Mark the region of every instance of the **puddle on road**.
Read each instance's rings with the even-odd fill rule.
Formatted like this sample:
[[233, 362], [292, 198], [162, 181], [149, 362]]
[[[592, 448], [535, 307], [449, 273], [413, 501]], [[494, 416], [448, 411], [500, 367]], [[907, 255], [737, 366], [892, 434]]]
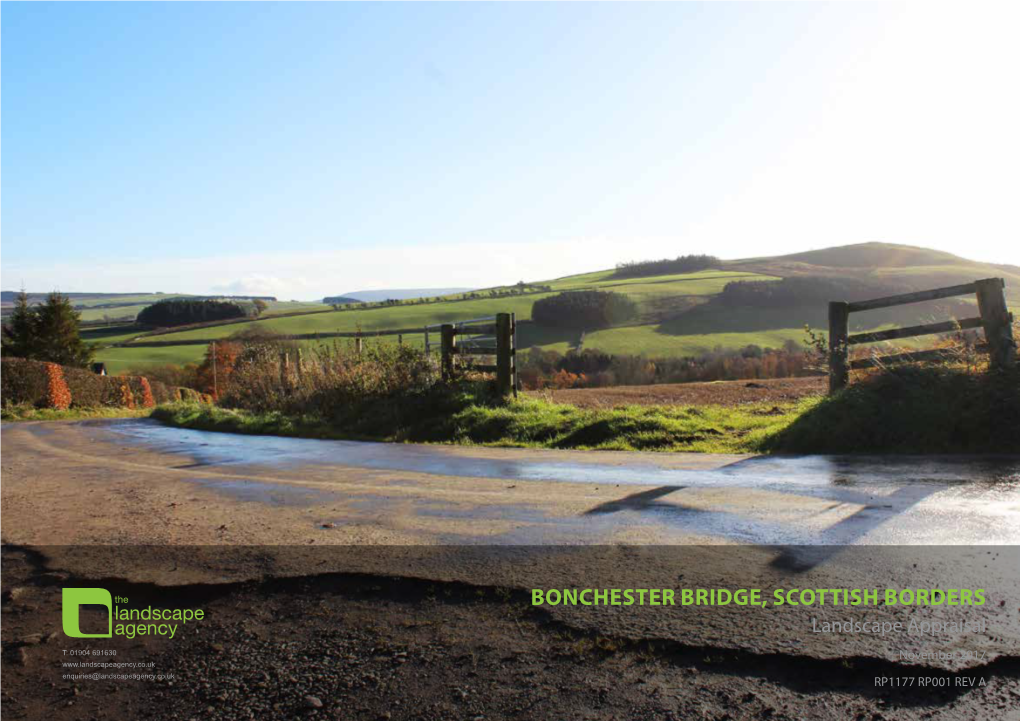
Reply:
[[[224, 467], [243, 475], [248, 469], [330, 466], [463, 477], [592, 484], [620, 488], [620, 499], [597, 512], [571, 517], [552, 516], [541, 510], [511, 503], [472, 508], [418, 498], [407, 504], [404, 511], [419, 518], [459, 522], [491, 520], [519, 524], [510, 530], [489, 534], [439, 533], [439, 540], [454, 543], [553, 543], [603, 539], [623, 529], [654, 526], [669, 535], [706, 534], [738, 542], [784, 544], [849, 544], [867, 538], [870, 543], [945, 543], [943, 529], [952, 528], [954, 543], [1019, 542], [1016, 519], [1020, 513], [1020, 457], [876, 457], [860, 456], [756, 457], [711, 470], [666, 469], [644, 454], [627, 466], [618, 465], [619, 456], [600, 463], [595, 452], [591, 462], [549, 462], [523, 450], [520, 460], [454, 454], [446, 447], [236, 435], [171, 428], [143, 418], [90, 424], [104, 440], [112, 437], [150, 450], [181, 455], [183, 468]], [[283, 506], [343, 503], [345, 507], [320, 520], [340, 524], [387, 516], [398, 501], [392, 497], [348, 494], [303, 485], [197, 477], [193, 481], [240, 500]], [[688, 492], [710, 495], [716, 489], [747, 489], [718, 501], [683, 497]], [[810, 510], [820, 508], [819, 499], [844, 510], [823, 515]], [[651, 485], [652, 489], [629, 494], [626, 486]], [[418, 485], [412, 478], [387, 481], [402, 486]], [[801, 512], [783, 513], [786, 504], [802, 505]], [[344, 516], [347, 508], [359, 516]]]
[[846, 456], [756, 457], [711, 470], [665, 469], [644, 457], [624, 467], [601, 462], [555, 462], [485, 458], [450, 454], [448, 447], [240, 435], [172, 428], [147, 419], [102, 422], [101, 427], [130, 443], [140, 444], [155, 451], [180, 454], [192, 459], [191, 467], [236, 465], [287, 468], [311, 465], [334, 465], [386, 471], [407, 471], [449, 476], [617, 485], [775, 487], [807, 494], [822, 492], [828, 497], [840, 490], [848, 491], [842, 500], [859, 502], [861, 491], [881, 495], [909, 483], [942, 487], [965, 484], [972, 489], [976, 487], [1020, 490], [1020, 457], [890, 457]]

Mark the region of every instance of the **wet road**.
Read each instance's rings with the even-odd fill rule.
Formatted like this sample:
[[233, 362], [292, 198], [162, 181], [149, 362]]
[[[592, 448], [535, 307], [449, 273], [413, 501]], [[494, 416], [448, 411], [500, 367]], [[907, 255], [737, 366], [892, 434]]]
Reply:
[[239, 506], [272, 524], [298, 522], [314, 528], [375, 530], [383, 542], [405, 543], [409, 536], [428, 536], [428, 542], [504, 544], [638, 542], [796, 544], [1020, 544], [1020, 457], [766, 457], [497, 449], [367, 443], [221, 434], [170, 428], [145, 419], [68, 424], [7, 426], [3, 432], [5, 457], [28, 441], [35, 453], [68, 451], [95, 462], [132, 456], [132, 463], [218, 500], [218, 505]]
[[[651, 588], [674, 584], [703, 588], [985, 588], [991, 602], [965, 617], [987, 619], [989, 630], [950, 637], [946, 643], [971, 655], [944, 662], [954, 669], [974, 658], [1020, 655], [1017, 560], [1020, 543], [1020, 458], [789, 458], [391, 445], [216, 434], [166, 428], [148, 420], [10, 425], [2, 426], [2, 541], [35, 549], [52, 570], [72, 570], [79, 577], [179, 586], [341, 573], [465, 583], [488, 588]], [[635, 611], [561, 606], [552, 615], [577, 627], [628, 638], [670, 638], [701, 648], [716, 647], [839, 658], [877, 657], [901, 663], [904, 649], [923, 653], [932, 641], [921, 636], [833, 636], [804, 633], [812, 617], [842, 620], [846, 610], [837, 606], [745, 612], [737, 607]], [[912, 607], [869, 607], [868, 618], [895, 619]], [[964, 618], [957, 612], [917, 608], [918, 617]]]

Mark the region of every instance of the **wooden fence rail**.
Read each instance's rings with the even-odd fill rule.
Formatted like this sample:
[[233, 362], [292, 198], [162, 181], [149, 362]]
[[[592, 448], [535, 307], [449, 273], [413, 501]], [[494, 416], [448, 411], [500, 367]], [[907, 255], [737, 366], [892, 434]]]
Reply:
[[[947, 353], [939, 349], [849, 361], [849, 349], [851, 345], [948, 332], [964, 329], [983, 328], [987, 342], [981, 348], [989, 353], [991, 367], [1004, 368], [1014, 363], [1016, 358], [1016, 344], [1012, 334], [1012, 316], [1007, 310], [1003, 278], [989, 278], [965, 284], [857, 302], [834, 301], [829, 303], [829, 392], [833, 393], [847, 386], [850, 370], [903, 362], [942, 359]], [[850, 313], [965, 295], [976, 294], [980, 313], [980, 317], [849, 335], [849, 317]]]

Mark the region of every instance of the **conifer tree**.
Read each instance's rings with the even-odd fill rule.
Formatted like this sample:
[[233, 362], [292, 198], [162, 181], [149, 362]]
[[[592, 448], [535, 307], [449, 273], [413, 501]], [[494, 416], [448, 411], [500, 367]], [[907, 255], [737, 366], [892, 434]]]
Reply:
[[68, 297], [58, 292], [53, 292], [48, 295], [45, 303], [37, 309], [29, 309], [31, 318], [30, 327], [30, 339], [24, 347], [26, 351], [23, 357], [70, 366], [86, 367], [92, 360], [95, 351], [94, 346], [82, 340], [79, 331], [80, 314], [74, 309]]
[[13, 312], [2, 330], [2, 356], [25, 358], [32, 358], [36, 349], [36, 339], [35, 326], [37, 318], [35, 312], [29, 307], [27, 294], [23, 288], [16, 298]]

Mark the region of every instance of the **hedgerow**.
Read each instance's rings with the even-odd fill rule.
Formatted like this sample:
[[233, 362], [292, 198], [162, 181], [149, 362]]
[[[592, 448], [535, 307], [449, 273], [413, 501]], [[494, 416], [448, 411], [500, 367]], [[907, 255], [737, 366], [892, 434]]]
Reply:
[[3, 358], [0, 376], [0, 395], [5, 406], [24, 406], [62, 410], [70, 408], [152, 408], [158, 404], [178, 400], [207, 403], [213, 402], [211, 397], [189, 388], [174, 387], [139, 376], [102, 376], [83, 369], [18, 358]]
[[19, 358], [3, 358], [0, 374], [0, 393], [5, 404], [26, 404], [38, 408], [45, 407], [48, 389], [48, 378], [45, 372], [43, 363]]

